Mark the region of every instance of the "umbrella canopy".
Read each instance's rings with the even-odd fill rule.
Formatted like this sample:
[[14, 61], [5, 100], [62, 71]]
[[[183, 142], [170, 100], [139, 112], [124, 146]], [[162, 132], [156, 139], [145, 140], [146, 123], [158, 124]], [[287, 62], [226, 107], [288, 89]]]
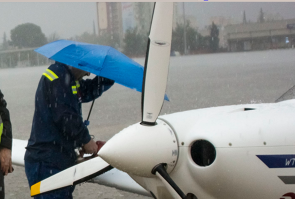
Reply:
[[143, 73], [144, 69], [141, 65], [137, 63], [125, 55], [113, 48], [108, 46], [98, 45], [91, 44], [67, 40], [58, 40], [45, 45], [34, 50], [50, 59], [69, 65], [94, 74], [114, 80], [115, 82], [127, 87], [141, 92], [142, 90]]

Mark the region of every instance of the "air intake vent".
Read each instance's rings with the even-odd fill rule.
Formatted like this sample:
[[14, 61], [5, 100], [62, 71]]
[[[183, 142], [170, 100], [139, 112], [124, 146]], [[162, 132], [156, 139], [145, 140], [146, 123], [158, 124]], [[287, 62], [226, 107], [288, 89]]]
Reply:
[[209, 142], [205, 140], [198, 140], [194, 142], [191, 147], [191, 156], [194, 162], [198, 165], [204, 167], [211, 165], [214, 161], [216, 157], [216, 151], [214, 146]]
[[245, 111], [255, 110], [255, 108], [244, 108], [244, 112]]

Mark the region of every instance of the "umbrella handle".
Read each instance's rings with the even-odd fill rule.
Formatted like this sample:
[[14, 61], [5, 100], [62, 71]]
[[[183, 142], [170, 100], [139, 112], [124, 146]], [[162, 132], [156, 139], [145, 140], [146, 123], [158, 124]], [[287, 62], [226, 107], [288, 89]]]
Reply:
[[90, 124], [89, 119], [93, 106], [93, 105], [95, 101], [95, 98], [92, 102], [90, 110], [88, 115], [87, 120], [84, 121], [84, 124], [87, 126]]

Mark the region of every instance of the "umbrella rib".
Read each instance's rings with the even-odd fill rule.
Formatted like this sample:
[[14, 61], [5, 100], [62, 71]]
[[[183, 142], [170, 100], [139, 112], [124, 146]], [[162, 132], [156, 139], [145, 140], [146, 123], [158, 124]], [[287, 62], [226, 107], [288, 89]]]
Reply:
[[[105, 62], [105, 60], [107, 56], [109, 51], [110, 51], [111, 47], [108, 48], [110, 49], [108, 49], [105, 57], [104, 58], [101, 69], [98, 71], [101, 71]], [[83, 55], [82, 59], [87, 55], [91, 52], [88, 52], [84, 55]], [[99, 68], [98, 67], [98, 69], [99, 69]]]
[[[104, 58], [102, 65], [103, 67], [105, 62], [105, 61], [108, 54], [111, 48], [110, 46], [109, 49], [108, 49], [105, 57]], [[102, 66], [100, 72], [103, 68]]]

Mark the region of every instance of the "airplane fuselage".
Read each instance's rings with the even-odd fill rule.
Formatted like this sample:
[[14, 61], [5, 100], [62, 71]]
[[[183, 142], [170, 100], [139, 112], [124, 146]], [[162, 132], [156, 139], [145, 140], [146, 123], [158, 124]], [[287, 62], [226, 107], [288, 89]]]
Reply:
[[[279, 103], [237, 105], [218, 107], [187, 111], [168, 115], [160, 116], [159, 119], [166, 122], [175, 132], [178, 142], [178, 159], [175, 167], [169, 175], [181, 189], [185, 194], [192, 193], [199, 199], [224, 198], [255, 199], [284, 198], [283, 196], [292, 195], [295, 189], [295, 135], [295, 100], [290, 100]], [[171, 196], [161, 181], [156, 178], [147, 178], [131, 175], [138, 183], [151, 192], [158, 198], [171, 198]]]

